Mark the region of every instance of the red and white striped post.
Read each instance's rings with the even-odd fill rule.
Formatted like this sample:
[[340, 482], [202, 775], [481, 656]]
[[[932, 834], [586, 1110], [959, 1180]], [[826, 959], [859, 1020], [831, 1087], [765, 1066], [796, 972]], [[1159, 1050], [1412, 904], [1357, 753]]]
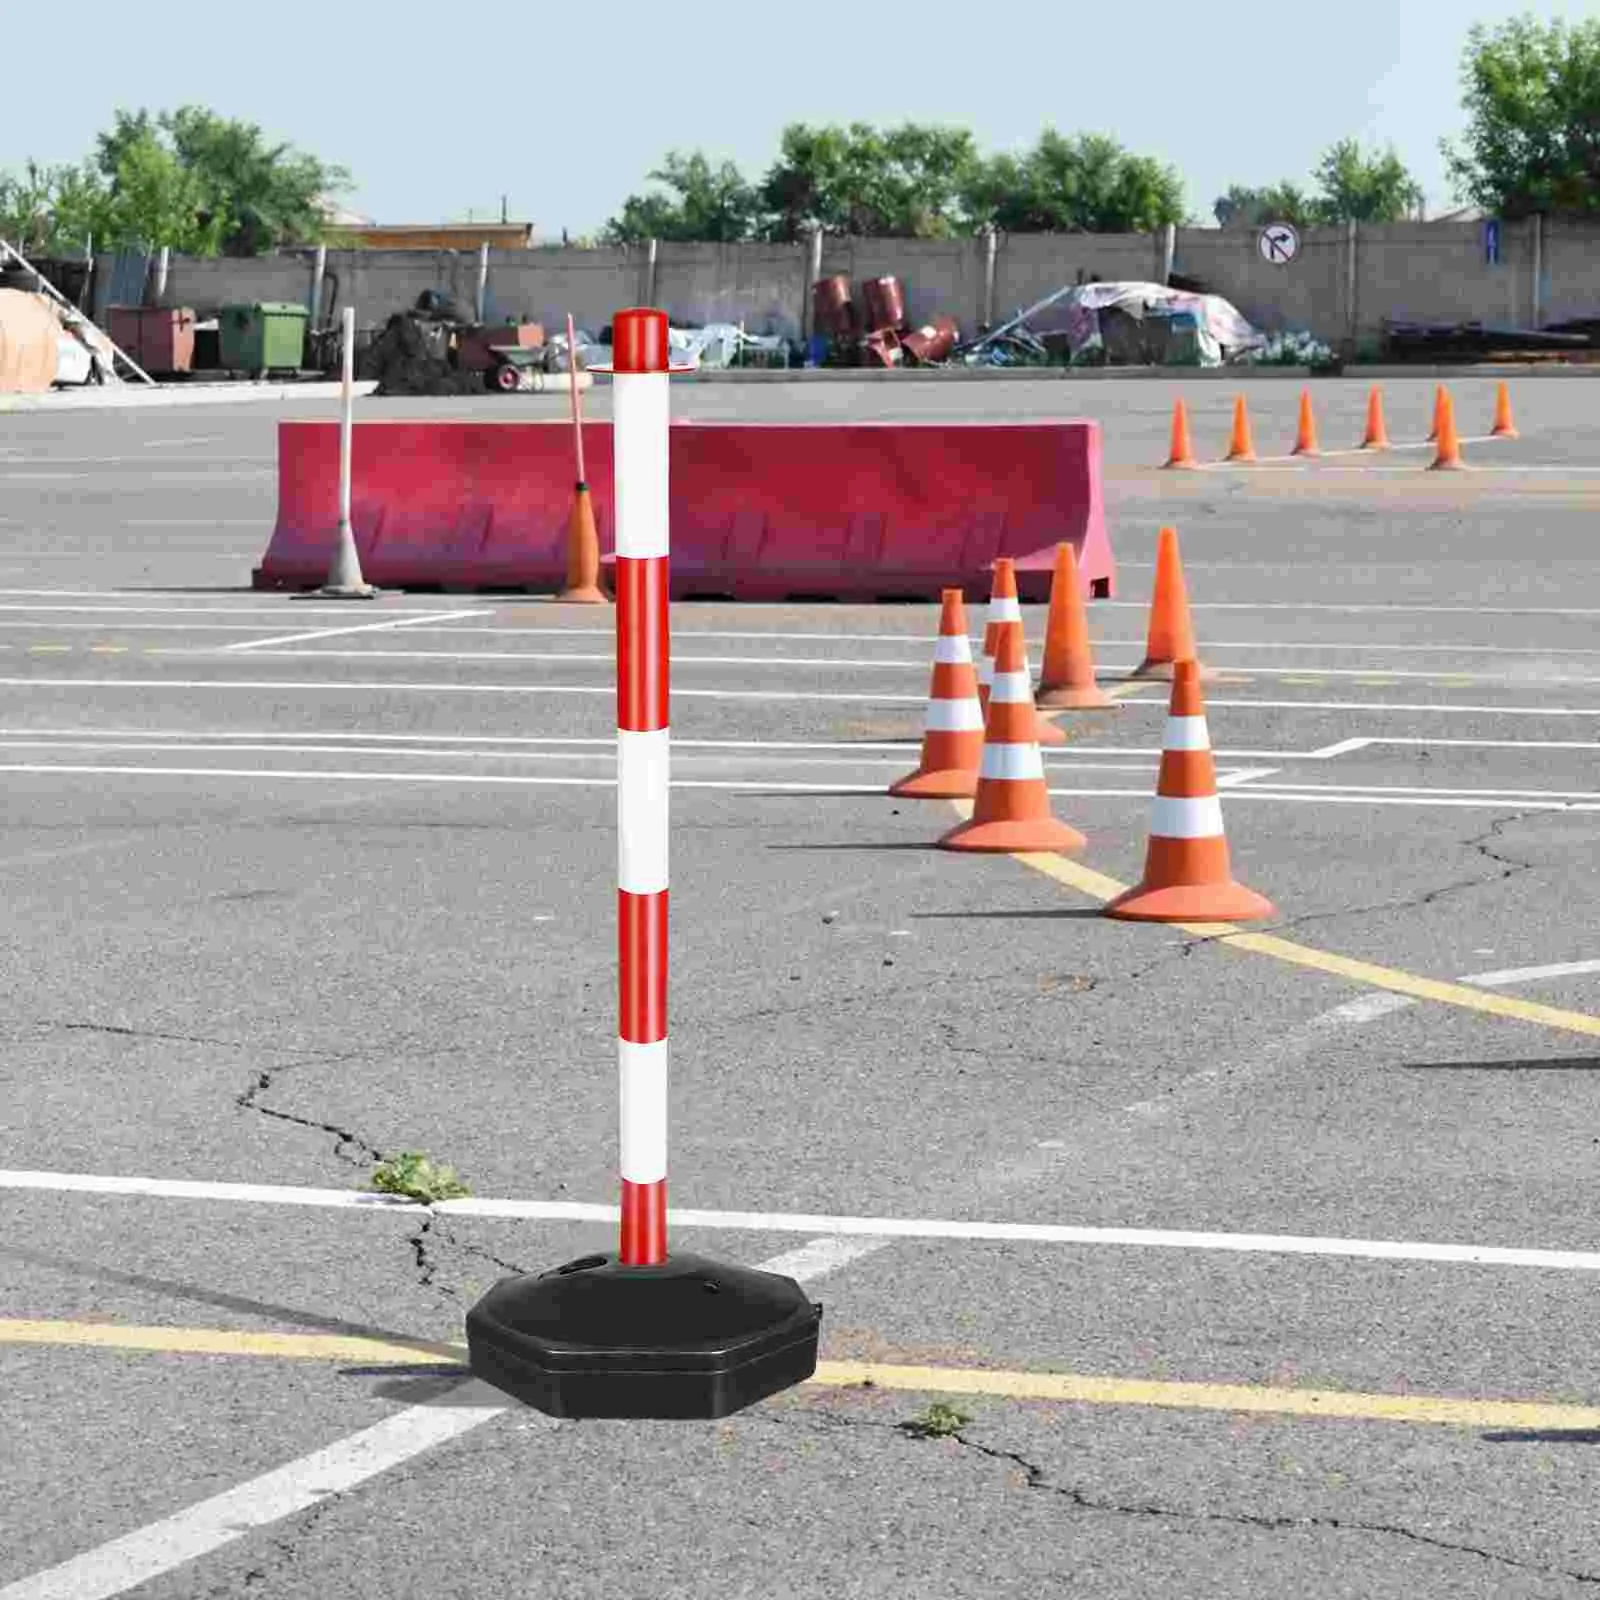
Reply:
[[657, 310], [631, 309], [618, 313], [613, 324], [613, 421], [617, 628], [619, 1044], [621, 1210], [620, 1259], [624, 1265], [654, 1265], [665, 1261], [668, 1094], [667, 1002], [669, 754], [669, 348], [667, 315]]

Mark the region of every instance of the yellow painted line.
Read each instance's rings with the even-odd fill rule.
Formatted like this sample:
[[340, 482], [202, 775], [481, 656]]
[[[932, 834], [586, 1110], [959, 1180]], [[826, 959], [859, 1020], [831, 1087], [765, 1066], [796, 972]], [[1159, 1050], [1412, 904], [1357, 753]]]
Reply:
[[1286, 676], [1280, 680], [1285, 683], [1311, 685], [1318, 685], [1326, 683], [1326, 678], [1318, 676]]
[[48, 644], [37, 644], [29, 647], [29, 652], [35, 654], [54, 654], [69, 653], [71, 649], [70, 645]]
[[1483, 1429], [1589, 1431], [1600, 1425], [1600, 1406], [1418, 1395], [1395, 1395], [1273, 1387], [1128, 1379], [1085, 1375], [820, 1362], [812, 1384], [849, 1387], [867, 1382], [884, 1389], [1076, 1403], [1419, 1423]]
[[1435, 682], [1443, 686], [1460, 687], [1469, 687], [1477, 681], [1474, 677], [1463, 675], [1452, 675], [1438, 677]]
[[[1600, 1428], [1600, 1406], [1426, 1395], [1393, 1395], [1281, 1387], [1120, 1378], [1107, 1376], [823, 1360], [807, 1384], [821, 1388], [874, 1387], [881, 1390], [1069, 1403], [1437, 1424], [1456, 1427], [1588, 1431]], [[0, 1343], [186, 1355], [208, 1355], [410, 1366], [425, 1358], [465, 1367], [466, 1346], [420, 1340], [410, 1344], [335, 1335], [248, 1332], [240, 1330], [124, 1325], [0, 1318]]]
[[[1600, 1017], [1544, 1005], [1508, 995], [1437, 980], [1321, 950], [1267, 934], [1250, 932], [1228, 923], [1168, 923], [1198, 937], [1394, 993], [1592, 1037], [1600, 1037]], [[1012, 856], [1021, 864], [1105, 903], [1123, 892], [1129, 886], [1061, 855], [1023, 851]], [[971, 801], [952, 801], [951, 805], [963, 818], [971, 816]]]
[[[1248, 932], [1228, 923], [1169, 923], [1196, 936], [1390, 992], [1591, 1037], [1600, 1037], [1600, 1017], [1548, 1006], [1511, 996], [1428, 978], [1306, 946], [1268, 934]], [[1127, 886], [1059, 855], [1021, 852], [1014, 859], [1066, 886], [1107, 902]], [[971, 802], [953, 802], [968, 815]]]
[[108, 654], [115, 654], [126, 653], [127, 647], [110, 645], [94, 645], [90, 647], [91, 653]]
[[1399, 681], [1392, 677], [1382, 676], [1358, 677], [1352, 680], [1355, 684], [1375, 686], [1390, 686]]
[[422, 1341], [406, 1344], [349, 1336], [256, 1332], [241, 1330], [119, 1325], [58, 1320], [0, 1319], [0, 1343], [84, 1347], [181, 1354], [238, 1356], [412, 1365], [423, 1359], [458, 1360], [465, 1356], [466, 1346]]

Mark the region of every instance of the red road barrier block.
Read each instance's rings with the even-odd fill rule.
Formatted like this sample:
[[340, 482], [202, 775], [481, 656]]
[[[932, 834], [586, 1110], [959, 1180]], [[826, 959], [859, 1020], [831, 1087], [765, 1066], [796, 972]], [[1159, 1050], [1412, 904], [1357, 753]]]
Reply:
[[[1112, 596], [1115, 568], [1103, 518], [1100, 426], [1092, 421], [960, 424], [734, 424], [684, 421], [671, 425], [672, 595], [762, 600], [809, 597], [864, 601], [894, 597], [938, 599], [942, 588], [960, 586], [971, 601], [987, 599], [992, 561], [1011, 556], [1023, 601], [1046, 601], [1058, 542], [1070, 541], [1093, 596]], [[352, 519], [364, 576], [382, 588], [559, 590], [565, 576], [565, 540], [574, 473], [570, 424], [563, 422], [383, 422], [364, 422], [353, 430]], [[279, 425], [279, 503], [274, 534], [252, 581], [256, 589], [313, 588], [324, 581], [333, 551], [338, 511], [338, 423], [285, 421]], [[586, 462], [603, 555], [614, 551], [610, 422], [584, 422]]]

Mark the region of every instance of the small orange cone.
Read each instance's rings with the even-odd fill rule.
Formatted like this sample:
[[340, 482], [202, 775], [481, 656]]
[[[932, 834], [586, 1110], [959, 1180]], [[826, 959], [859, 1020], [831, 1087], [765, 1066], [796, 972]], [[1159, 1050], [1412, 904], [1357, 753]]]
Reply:
[[[980, 705], [987, 712], [990, 679], [994, 670], [994, 659], [1001, 627], [1014, 622], [1020, 631], [1023, 625], [1013, 558], [1001, 557], [995, 561], [991, 597], [987, 613], [982, 657], [978, 674]], [[1043, 747], [1058, 747], [1068, 744], [1066, 733], [1041, 716], [1038, 720], [1037, 741]]]
[[1231, 922], [1276, 916], [1270, 901], [1233, 880], [1196, 662], [1183, 659], [1176, 666], [1144, 872], [1141, 882], [1107, 904], [1103, 914], [1120, 919], [1172, 922]]
[[1374, 384], [1369, 393], [1365, 436], [1360, 447], [1364, 450], [1386, 450], [1390, 448], [1390, 441], [1386, 428], [1381, 389]]
[[1192, 469], [1198, 466], [1192, 447], [1187, 410], [1184, 400], [1180, 397], [1175, 402], [1171, 434], [1170, 452], [1165, 467], [1171, 469]]
[[1320, 454], [1310, 393], [1308, 389], [1303, 389], [1300, 397], [1297, 437], [1291, 455], [1316, 457]]
[[889, 794], [900, 797], [953, 799], [975, 795], [984, 737], [984, 714], [979, 702], [977, 678], [973, 664], [961, 589], [942, 590], [942, 608], [919, 765], [913, 772], [890, 786]]
[[1519, 435], [1513, 421], [1508, 385], [1503, 381], [1498, 384], [1494, 420], [1490, 437], [1518, 438]]
[[1253, 445], [1253, 440], [1246, 399], [1242, 393], [1235, 399], [1232, 433], [1226, 461], [1255, 462], [1257, 458]]
[[1159, 536], [1145, 659], [1131, 676], [1164, 679], [1171, 679], [1175, 661], [1197, 656], [1175, 528], [1163, 527]]
[[599, 585], [600, 565], [599, 541], [589, 491], [581, 479], [575, 486], [575, 494], [568, 525], [566, 583], [556, 598], [561, 602], [583, 604], [609, 604], [608, 598]]
[[1441, 388], [1436, 455], [1428, 470], [1460, 470], [1464, 467], [1456, 425], [1452, 398], [1448, 390]]
[[1033, 702], [1021, 623], [1001, 625], [972, 816], [938, 839], [940, 849], [988, 852], [1074, 852], [1086, 846], [1085, 836], [1053, 817], [1036, 732], [1037, 717]]
[[1064, 542], [1058, 544], [1052, 584], [1043, 663], [1036, 704], [1043, 706], [1079, 710], [1109, 707], [1117, 704], [1096, 683], [1088, 632], [1084, 599], [1079, 583], [1074, 545]]

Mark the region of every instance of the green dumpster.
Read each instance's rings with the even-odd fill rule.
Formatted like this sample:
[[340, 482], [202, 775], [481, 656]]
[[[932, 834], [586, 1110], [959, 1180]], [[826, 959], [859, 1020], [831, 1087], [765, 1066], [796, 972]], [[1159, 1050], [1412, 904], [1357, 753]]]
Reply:
[[259, 372], [274, 370], [298, 370], [302, 367], [309, 312], [305, 306], [285, 301], [223, 306], [219, 314], [220, 361], [223, 369]]

